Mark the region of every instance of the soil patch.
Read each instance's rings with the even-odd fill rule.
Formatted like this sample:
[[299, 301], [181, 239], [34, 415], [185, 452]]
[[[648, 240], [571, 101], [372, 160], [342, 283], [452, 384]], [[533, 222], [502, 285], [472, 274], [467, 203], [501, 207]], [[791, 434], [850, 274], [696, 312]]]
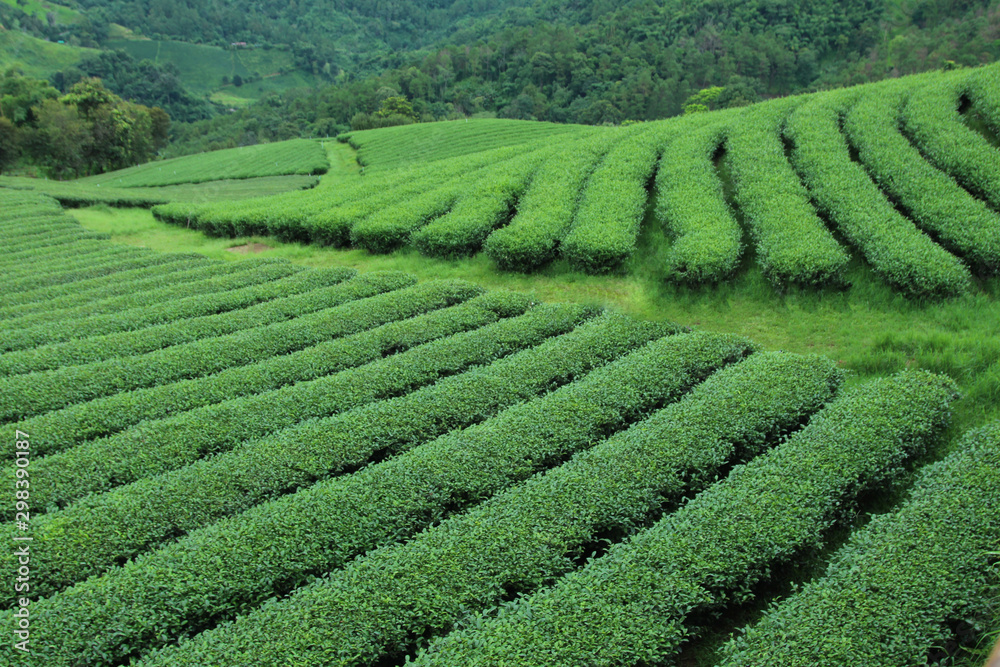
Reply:
[[247, 244], [231, 247], [226, 249], [227, 251], [242, 254], [252, 254], [261, 252], [272, 249], [271, 247], [261, 243], [254, 243], [252, 244]]

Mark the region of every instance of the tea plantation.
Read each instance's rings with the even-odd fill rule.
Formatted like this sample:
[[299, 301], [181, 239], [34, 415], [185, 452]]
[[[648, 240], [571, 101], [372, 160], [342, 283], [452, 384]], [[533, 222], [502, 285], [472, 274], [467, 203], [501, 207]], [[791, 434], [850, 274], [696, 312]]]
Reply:
[[[771, 666], [955, 664], [999, 627], [997, 553], [1000, 542], [1000, 423], [981, 394], [956, 427], [955, 407], [977, 380], [916, 368], [859, 377], [828, 356], [770, 350], [743, 336], [630, 317], [594, 304], [543, 302], [532, 295], [447, 277], [421, 280], [406, 272], [307, 267], [280, 258], [226, 260], [117, 244], [75, 222], [59, 202], [151, 206], [157, 218], [219, 236], [269, 235], [283, 240], [447, 259], [484, 252], [499, 271], [536, 272], [557, 261], [591, 275], [625, 271], [649, 223], [667, 236], [664, 272], [683, 290], [716, 290], [746, 269], [747, 252], [773, 289], [843, 289], [853, 262], [915, 304], [986, 294], [1000, 264], [1000, 67], [924, 75], [664, 121], [598, 128], [505, 121], [429, 123], [350, 134], [365, 174], [312, 187], [330, 165], [320, 143], [304, 140], [165, 161], [63, 185], [4, 179], [0, 186], [0, 417], [10, 453], [0, 472], [8, 547], [0, 551], [6, 664], [40, 667], [110, 666], [675, 665]], [[264, 197], [238, 179], [306, 179], [281, 184], [304, 189]], [[231, 199], [192, 204], [198, 184], [232, 189]]]

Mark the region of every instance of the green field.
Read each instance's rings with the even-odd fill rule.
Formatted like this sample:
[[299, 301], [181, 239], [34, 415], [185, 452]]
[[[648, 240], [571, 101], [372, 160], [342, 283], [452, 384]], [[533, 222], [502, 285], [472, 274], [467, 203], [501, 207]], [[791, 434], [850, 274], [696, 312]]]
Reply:
[[80, 17], [80, 12], [70, 7], [61, 4], [39, 0], [0, 0], [1, 1], [26, 13], [42, 21], [46, 21], [49, 13], [54, 13], [58, 24], [69, 24], [77, 22]]
[[[108, 42], [108, 48], [123, 49], [137, 60], [149, 59], [160, 65], [171, 63], [177, 67], [186, 88], [196, 95], [211, 95], [213, 100], [225, 103], [235, 100], [252, 100], [269, 91], [278, 91], [293, 87], [307, 87], [315, 85], [314, 77], [295, 70], [292, 54], [287, 51], [263, 49], [231, 49], [183, 42], [145, 39], [141, 40], [113, 40]], [[228, 82], [235, 77], [261, 79], [240, 87], [222, 81], [225, 76]]]
[[351, 189], [283, 196], [251, 205], [157, 206], [153, 214], [221, 235], [258, 234], [386, 253], [407, 245], [432, 258], [457, 258], [484, 252], [500, 269], [529, 272], [561, 257], [577, 270], [595, 274], [622, 272], [636, 250], [647, 210], [655, 198], [654, 222], [671, 240], [663, 260], [668, 281], [693, 285], [725, 282], [740, 268], [746, 250], [775, 288], [846, 285], [848, 265], [857, 257], [896, 290], [919, 299], [947, 297], [978, 290], [978, 281], [1000, 269], [1000, 156], [992, 135], [975, 127], [997, 128], [997, 65], [984, 68], [914, 76], [860, 87], [772, 101], [745, 111], [730, 110], [609, 129], [494, 120], [424, 124], [353, 133], [342, 138], [359, 150], [359, 161], [369, 173]]
[[51, 196], [67, 206], [102, 204], [114, 206], [145, 207], [171, 202], [206, 203], [217, 201], [240, 200], [311, 188], [318, 184], [318, 178], [310, 175], [283, 175], [206, 181], [199, 183], [169, 185], [154, 187], [98, 187], [62, 181], [53, 181], [22, 177], [0, 177], [0, 187], [15, 189], [33, 190]]
[[[24, 179], [0, 179], [0, 237], [5, 286], [0, 300], [0, 421], [31, 461], [4, 465], [2, 486], [30, 476], [30, 492], [2, 510], [11, 535], [31, 534], [31, 589], [23, 601], [10, 589], [0, 615], [12, 624], [30, 611], [30, 666], [441, 665], [665, 665], [747, 667], [948, 665], [979, 667], [998, 631], [1000, 524], [1000, 152], [991, 133], [1000, 127], [1000, 67], [932, 74], [660, 122], [602, 128], [494, 120], [413, 125], [352, 134], [344, 143], [300, 140], [186, 157], [29, 192]], [[218, 202], [112, 208], [102, 188], [137, 195], [217, 189]], [[251, 199], [237, 196], [257, 179], [288, 179], [320, 176], [314, 188]], [[17, 555], [0, 552], [0, 569], [16, 571]], [[98, 204], [65, 210], [45, 193], [75, 204]]]
[[0, 31], [0, 71], [12, 66], [20, 68], [26, 76], [45, 79], [55, 71], [70, 67], [86, 57], [96, 55], [98, 50], [55, 43], [35, 38], [18, 31]]
[[107, 186], [119, 188], [148, 187], [201, 183], [231, 179], [242, 179], [269, 176], [294, 175], [314, 175], [324, 173], [330, 167], [324, 149], [319, 142], [303, 139], [234, 148], [152, 162], [121, 170], [110, 172], [75, 180], [71, 184], [79, 186]]

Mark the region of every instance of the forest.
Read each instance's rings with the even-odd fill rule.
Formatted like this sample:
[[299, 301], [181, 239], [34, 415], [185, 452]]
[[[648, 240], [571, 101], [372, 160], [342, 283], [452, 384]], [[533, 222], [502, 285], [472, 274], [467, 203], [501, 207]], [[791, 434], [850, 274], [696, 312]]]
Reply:
[[[599, 0], [560, 4], [549, 0], [508, 2], [497, 6], [479, 2], [364, 2], [359, 0], [278, 2], [155, 0], [134, 1], [78, 0], [86, 20], [71, 28], [68, 38], [82, 44], [105, 42], [109, 25], [119, 24], [146, 38], [183, 40], [228, 47], [233, 43], [291, 51], [297, 68], [315, 75], [319, 86], [268, 92], [243, 109], [215, 105], [186, 93], [183, 79], [167, 65], [133, 61], [123, 53], [106, 53], [54, 74], [51, 81], [60, 90], [83, 77], [99, 77], [112, 92], [136, 103], [164, 108], [174, 121], [167, 156], [305, 136], [322, 137], [372, 126], [386, 98], [405, 97], [413, 107], [412, 120], [423, 122], [466, 117], [491, 117], [600, 125], [678, 116], [701, 90], [722, 89], [711, 108], [739, 106], [770, 98], [863, 83], [931, 70], [983, 64], [1000, 58], [1000, 4], [995, 0], [944, 1], [856, 0], [840, 3], [805, 0], [685, 0], [628, 2], [620, 6]], [[47, 27], [24, 20], [21, 27], [45, 35]]]

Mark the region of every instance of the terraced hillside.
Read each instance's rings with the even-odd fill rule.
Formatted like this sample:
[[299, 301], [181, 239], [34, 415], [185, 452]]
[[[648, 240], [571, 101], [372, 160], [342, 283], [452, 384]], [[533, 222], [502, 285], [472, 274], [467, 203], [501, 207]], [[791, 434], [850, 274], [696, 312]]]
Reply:
[[[993, 423], [944, 448], [957, 386], [949, 377], [916, 370], [847, 385], [845, 373], [828, 357], [766, 351], [745, 338], [634, 319], [582, 305], [541, 303], [518, 292], [488, 291], [463, 280], [417, 281], [406, 273], [304, 268], [275, 260], [212, 261], [203, 257], [116, 246], [72, 222], [52, 199], [36, 193], [1, 189], [0, 220], [5, 288], [0, 300], [0, 416], [15, 452], [0, 473], [17, 498], [2, 509], [8, 535], [30, 555], [22, 589], [7, 588], [3, 617], [31, 652], [7, 645], [4, 654], [24, 665], [325, 665], [456, 664], [609, 665], [669, 664], [700, 636], [726, 630], [726, 619], [757, 598], [781, 600], [724, 651], [725, 664], [770, 665], [777, 645], [783, 665], [843, 664], [861, 655], [870, 666], [919, 662], [957, 634], [957, 622], [990, 614], [993, 549], [1000, 531], [1000, 431]], [[634, 129], [612, 147], [594, 173], [647, 146], [647, 128]], [[774, 594], [789, 566], [819, 573], [814, 582], [793, 595]], [[516, 191], [521, 165], [538, 157], [515, 151], [505, 163], [487, 162]], [[716, 139], [711, 125], [671, 138], [701, 152]], [[18, 573], [21, 555], [0, 551], [0, 571]], [[485, 190], [477, 201], [457, 200], [450, 211], [492, 203]], [[947, 449], [949, 456], [911, 476], [920, 463]], [[862, 518], [879, 507], [892, 509], [866, 525]], [[826, 571], [824, 545], [840, 545]]]
[[172, 202], [199, 203], [248, 199], [316, 187], [319, 176], [328, 170], [329, 162], [324, 147], [316, 141], [299, 139], [288, 141], [230, 149], [154, 162], [72, 181], [51, 181], [46, 179], [0, 176], [0, 187], [41, 192], [71, 206], [101, 203], [116, 206], [148, 207]]
[[776, 100], [753, 107], [612, 128], [563, 127], [508, 121], [426, 124], [354, 133], [344, 138], [357, 148], [368, 171], [357, 184], [330, 192], [284, 195], [251, 203], [173, 204], [153, 208], [159, 219], [199, 228], [216, 235], [270, 234], [282, 239], [364, 248], [381, 254], [408, 245], [431, 257], [452, 258], [485, 252], [501, 270], [531, 271], [559, 259], [592, 274], [626, 269], [645, 223], [669, 237], [670, 250], [664, 260], [670, 280], [690, 284], [718, 283], [731, 277], [748, 251], [776, 287], [843, 285], [846, 267], [854, 260], [867, 264], [887, 283], [910, 297], [948, 297], [969, 291], [977, 278], [996, 274], [1000, 261], [1000, 152], [996, 144], [1000, 66], [912, 76], [856, 88]]

